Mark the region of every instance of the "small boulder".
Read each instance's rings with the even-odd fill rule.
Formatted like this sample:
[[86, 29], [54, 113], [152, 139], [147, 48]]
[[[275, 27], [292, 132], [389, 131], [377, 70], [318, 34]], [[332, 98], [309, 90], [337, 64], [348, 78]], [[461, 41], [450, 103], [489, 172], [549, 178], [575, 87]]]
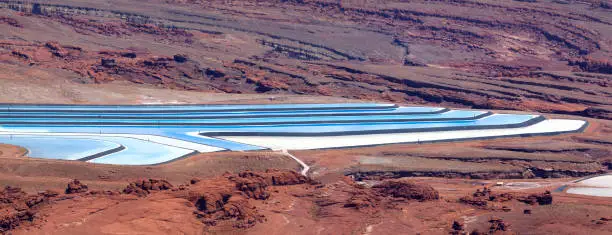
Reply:
[[503, 219], [496, 217], [492, 217], [489, 221], [490, 225], [489, 232], [492, 234], [496, 232], [497, 231], [509, 231], [510, 229], [510, 224], [506, 222], [503, 221]]
[[196, 184], [201, 181], [201, 180], [197, 178], [193, 178], [190, 180], [190, 184], [194, 185], [195, 184]]
[[188, 61], [188, 56], [184, 54], [177, 54], [173, 56], [174, 61], [178, 63], [183, 63], [187, 61]]
[[63, 57], [67, 57], [69, 54], [68, 50], [67, 50], [57, 42], [47, 42], [45, 45], [53, 55], [63, 58]]
[[88, 186], [84, 184], [83, 184], [77, 179], [75, 179], [69, 183], [66, 188], [65, 191], [66, 194], [70, 194], [86, 192], [88, 190]]
[[137, 57], [136, 53], [132, 52], [124, 52], [120, 54], [122, 57], [129, 58], [135, 58]]
[[102, 58], [101, 60], [101, 64], [103, 67], [110, 68], [115, 67], [117, 65], [115, 60], [114, 59], [110, 59]]
[[552, 195], [550, 191], [546, 191], [546, 192], [539, 194], [532, 194], [525, 196], [523, 196], [516, 199], [527, 204], [533, 205], [537, 204], [542, 205], [547, 205], [552, 204], [553, 199]]
[[461, 231], [465, 229], [465, 224], [462, 222], [458, 221], [454, 221], [452, 225], [452, 229], [456, 231]]

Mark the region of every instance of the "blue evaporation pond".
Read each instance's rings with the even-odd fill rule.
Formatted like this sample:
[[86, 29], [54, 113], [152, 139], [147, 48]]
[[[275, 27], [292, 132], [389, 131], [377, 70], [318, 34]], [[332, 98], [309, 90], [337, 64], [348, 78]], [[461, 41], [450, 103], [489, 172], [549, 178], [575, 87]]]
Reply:
[[217, 147], [227, 149], [233, 151], [242, 151], [265, 150], [269, 148], [264, 147], [246, 144], [218, 138], [196, 135], [197, 136], [188, 135], [182, 132], [168, 131], [160, 134], [159, 135], [181, 140], [186, 141]]
[[410, 130], [424, 130], [434, 128], [454, 128], [461, 129], [464, 127], [474, 128], [480, 126], [485, 126], [489, 128], [503, 128], [507, 125], [517, 125], [526, 122], [539, 116], [540, 115], [524, 115], [502, 114], [497, 114], [480, 119], [472, 120], [448, 121], [429, 121], [407, 122], [379, 123], [369, 123], [323, 124], [307, 124], [285, 125], [236, 126], [221, 126], [201, 129], [203, 135], [230, 135], [244, 133], [241, 135], [264, 135], [267, 133], [273, 133], [286, 135], [297, 134], [338, 133], [353, 132], [357, 133], [361, 132], [384, 131], [410, 132]]
[[360, 116], [310, 116], [306, 117], [246, 118], [216, 119], [118, 119], [78, 118], [56, 118], [52, 117], [40, 118], [0, 118], [0, 123], [20, 122], [18, 124], [37, 123], [43, 123], [47, 125], [62, 124], [83, 124], [96, 125], [102, 123], [105, 125], [125, 125], [129, 124], [138, 125], [150, 125], [154, 126], [159, 124], [172, 125], [248, 125], [271, 124], [285, 124], [315, 122], [327, 123], [342, 122], [377, 122], [406, 121], [422, 119], [428, 120], [443, 119], [472, 119], [487, 112], [479, 111], [455, 110], [437, 114], [394, 115]]
[[295, 124], [273, 125], [231, 126], [129, 126], [106, 126], [84, 125], [56, 125], [52, 126], [40, 125], [2, 125], [2, 129], [16, 131], [70, 133], [94, 133], [141, 134], [146, 134], [164, 136], [197, 143], [233, 150], [254, 150], [263, 148], [255, 146], [211, 138], [203, 138], [187, 135], [188, 132], [200, 132], [204, 135], [257, 135], [276, 134], [289, 135], [293, 133], [307, 135], [319, 133], [328, 134], [347, 132], [352, 133], [364, 133], [376, 131], [391, 132], [409, 132], [413, 130], [423, 131], [432, 128], [455, 128], [459, 129], [463, 127], [472, 128], [480, 126], [486, 126], [490, 128], [503, 128], [507, 125], [517, 125], [539, 116], [533, 115], [495, 114], [481, 119], [456, 121], [413, 121], [381, 123], [370, 122], [333, 124]]
[[[227, 140], [220, 139], [201, 136], [194, 136], [186, 134], [189, 132], [197, 132], [201, 128], [195, 127], [167, 127], [163, 128], [134, 126], [58, 126], [33, 125], [0, 125], [0, 130], [5, 131], [25, 132], [34, 133], [38, 132], [43, 133], [73, 133], [104, 134], [140, 134], [162, 136], [200, 144], [222, 148], [237, 151], [260, 150], [267, 149], [262, 147], [239, 143]], [[130, 140], [132, 138], [124, 138], [116, 137], [115, 139], [117, 143], [124, 143], [125, 139]], [[110, 138], [111, 137], [95, 136], [96, 139]]]
[[144, 165], [157, 164], [170, 161], [195, 152], [193, 150], [185, 149], [166, 145], [137, 139], [120, 137], [106, 137], [106, 138], [118, 141], [126, 148], [121, 151], [90, 160], [89, 162], [109, 164], [132, 165]]
[[352, 109], [311, 110], [275, 111], [244, 111], [222, 112], [203, 112], [151, 113], [145, 113], [141, 112], [135, 113], [124, 112], [118, 113], [93, 113], [85, 111], [74, 111], [68, 112], [46, 111], [36, 112], [2, 111], [0, 108], [0, 116], [10, 118], [33, 117], [47, 117], [51, 116], [59, 118], [71, 118], [75, 117], [84, 118], [158, 118], [175, 118], [179, 119], [184, 118], [240, 118], [264, 116], [265, 117], [302, 116], [323, 116], [346, 115], [404, 115], [430, 113], [437, 113], [445, 110], [444, 108], [430, 107], [398, 107], [400, 108], [372, 109], [362, 109], [358, 110]]
[[391, 104], [363, 103], [343, 103], [341, 104], [279, 104], [257, 105], [140, 105], [136, 106], [118, 105], [102, 105], [98, 106], [94, 105], [1, 105], [0, 110], [9, 111], [66, 111], [70, 112], [75, 110], [80, 111], [101, 112], [150, 111], [157, 112], [180, 111], [191, 111], [195, 110], [202, 111], [215, 111], [248, 110], [284, 110], [307, 109], [346, 109], [355, 108], [359, 109], [366, 108], [393, 108], [398, 106]]
[[29, 151], [28, 156], [39, 158], [54, 159], [75, 160], [120, 147], [121, 145], [114, 142], [93, 139], [68, 137], [50, 136], [16, 135], [0, 135], [0, 143], [15, 145], [23, 147]]

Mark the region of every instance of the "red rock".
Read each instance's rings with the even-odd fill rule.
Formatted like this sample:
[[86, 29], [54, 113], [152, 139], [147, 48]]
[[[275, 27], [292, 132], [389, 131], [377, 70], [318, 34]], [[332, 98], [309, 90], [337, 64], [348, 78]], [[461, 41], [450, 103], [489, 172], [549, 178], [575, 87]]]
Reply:
[[409, 199], [414, 199], [422, 201], [435, 200], [439, 200], [439, 193], [435, 189], [428, 185], [424, 184], [418, 184], [413, 182], [401, 180], [396, 181], [394, 180], [390, 180], [374, 186], [373, 188], [383, 195], [386, 196], [399, 197]]
[[539, 194], [533, 194], [517, 198], [517, 200], [531, 205], [535, 205], [536, 203], [540, 205], [545, 205], [552, 204], [553, 199], [552, 195], [550, 191], [546, 191], [546, 192]]
[[16, 187], [7, 186], [2, 190], [0, 192], [0, 203], [13, 203], [11, 202], [17, 201], [24, 198], [27, 194], [20, 189], [22, 188]]
[[374, 191], [366, 189], [358, 189], [353, 192], [351, 197], [347, 201], [344, 205], [344, 207], [360, 209], [373, 208], [377, 208], [381, 202], [381, 197]]
[[490, 233], [494, 233], [496, 231], [506, 231], [510, 230], [510, 224], [507, 223], [503, 221], [503, 219], [496, 217], [492, 217], [489, 221], [490, 225], [491, 224], [489, 229]]
[[12, 18], [4, 16], [0, 16], [0, 24], [4, 23], [14, 27], [23, 28], [23, 25], [22, 25], [16, 20]]
[[230, 180], [236, 183], [236, 188], [244, 193], [247, 198], [253, 198], [263, 200], [267, 199], [270, 195], [267, 191], [267, 186], [278, 185], [287, 185], [302, 184], [308, 182], [308, 178], [299, 174], [295, 171], [277, 170], [268, 170], [264, 173], [257, 173], [249, 171], [240, 172], [237, 176], [229, 176]]
[[139, 196], [147, 196], [151, 191], [155, 191], [168, 190], [173, 188], [172, 184], [165, 180], [155, 179], [146, 179], [148, 180], [143, 180], [130, 183], [123, 191], [123, 193], [128, 194], [133, 194]]
[[236, 188], [244, 193], [247, 198], [253, 198], [257, 199], [262, 200], [268, 199], [270, 195], [267, 191], [267, 187], [268, 185], [263, 177], [256, 177], [253, 176], [249, 177], [235, 177], [231, 179], [236, 183]]
[[465, 229], [465, 224], [462, 222], [458, 221], [454, 221], [452, 225], [452, 229], [457, 231], [461, 231]]
[[578, 66], [582, 71], [599, 73], [612, 74], [612, 63], [609, 61], [605, 60], [601, 60], [590, 58], [586, 58], [578, 60], [573, 60], [569, 62], [569, 65], [574, 66]]
[[223, 207], [224, 217], [235, 218], [240, 222], [234, 224], [234, 227], [241, 228], [247, 228], [252, 227], [255, 223], [264, 221], [264, 216], [259, 214], [254, 206], [250, 205], [247, 200], [238, 196], [232, 196], [228, 201]]
[[0, 232], [4, 233], [17, 227], [26, 222], [33, 222], [38, 206], [49, 201], [50, 198], [58, 196], [59, 193], [49, 190], [33, 195], [28, 195], [19, 188], [17, 187], [6, 186], [3, 190], [0, 191]]
[[28, 60], [33, 57], [27, 53], [23, 51], [17, 50], [13, 50], [11, 53], [11, 54], [20, 58], [20, 59], [27, 60]]
[[63, 58], [63, 57], [67, 57], [69, 54], [68, 50], [67, 50], [58, 43], [56, 42], [47, 42], [45, 45], [55, 56]]
[[239, 173], [237, 177], [246, 178], [258, 178], [262, 179], [269, 185], [290, 185], [301, 184], [309, 182], [308, 178], [294, 171], [285, 170], [270, 169], [263, 173], [259, 172], [255, 173], [250, 171], [244, 171]]
[[7, 208], [9, 209], [0, 210], [0, 232], [5, 232], [11, 230], [15, 228], [25, 221], [32, 221], [34, 217], [34, 212], [27, 210], [20, 211], [12, 208]]
[[177, 54], [173, 56], [174, 61], [178, 63], [183, 63], [187, 61], [188, 60], [188, 56], [183, 54]]
[[189, 199], [194, 205], [197, 210], [194, 213], [203, 223], [209, 226], [216, 226], [218, 223], [227, 221], [231, 222], [233, 227], [242, 228], [247, 228], [252, 226], [259, 222], [263, 221], [264, 217], [258, 213], [257, 209], [248, 202], [247, 198], [238, 195], [230, 188], [224, 186], [223, 184], [218, 185], [223, 182], [215, 182], [215, 184], [207, 185], [202, 184], [195, 189], [191, 188]]
[[482, 233], [478, 230], [477, 229], [473, 230], [471, 233], [470, 231], [470, 235], [482, 235], [485, 233]]
[[69, 183], [66, 188], [65, 191], [66, 194], [80, 193], [85, 192], [88, 190], [88, 186], [84, 184], [82, 184], [79, 180], [75, 179]]
[[117, 65], [115, 60], [113, 59], [101, 58], [101, 60], [100, 64], [104, 67], [111, 68], [116, 66]]
[[190, 184], [196, 184], [201, 181], [201, 179], [195, 178], [194, 178], [190, 180]]

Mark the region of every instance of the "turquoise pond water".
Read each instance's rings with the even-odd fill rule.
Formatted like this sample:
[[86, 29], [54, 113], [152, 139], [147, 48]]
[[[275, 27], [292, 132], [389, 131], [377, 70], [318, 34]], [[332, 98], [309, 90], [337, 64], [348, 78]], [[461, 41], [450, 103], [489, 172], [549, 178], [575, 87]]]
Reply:
[[[75, 160], [123, 146], [122, 151], [117, 151], [95, 158], [91, 162], [118, 164], [154, 164], [168, 161], [193, 153], [193, 149], [160, 142], [155, 143], [142, 139], [112, 136], [107, 136], [114, 134], [130, 134], [158, 136], [234, 151], [261, 150], [266, 148], [252, 145], [214, 138], [214, 136], [231, 135], [241, 135], [264, 136], [268, 135], [305, 136], [440, 131], [445, 130], [465, 130], [491, 128], [509, 128], [527, 125], [542, 119], [537, 115], [507, 114], [492, 114], [486, 111], [464, 110], [452, 110], [436, 107], [398, 107], [392, 104], [356, 103], [358, 104], [295, 104], [273, 105], [181, 105], [173, 106], [157, 105], [135, 106], [105, 106], [25, 105], [0, 105], [0, 142], [22, 146], [29, 149], [33, 157]], [[46, 133], [63, 133], [77, 136], [41, 136]], [[7, 135], [9, 133], [28, 133], [21, 136]]]
[[2, 143], [20, 146], [28, 149], [30, 157], [56, 159], [75, 160], [120, 147], [121, 145], [117, 143], [98, 139], [84, 138], [62, 138], [27, 135], [0, 135], [0, 142]]
[[0, 134], [0, 143], [10, 144], [20, 146], [29, 150], [28, 156], [38, 158], [70, 160], [76, 160], [123, 146], [123, 150], [94, 159], [90, 162], [114, 164], [135, 165], [158, 164], [156, 163], [166, 162], [193, 152], [193, 150], [184, 149], [137, 139], [120, 137], [108, 137], [100, 136], [96, 137], [86, 136], [73, 136], [69, 137], [63, 136], [12, 135], [4, 135]]
[[453, 110], [447, 112], [434, 114], [374, 115], [338, 116], [315, 116], [293, 117], [250, 117], [246, 118], [242, 117], [228, 117], [223, 119], [217, 118], [209, 119], [205, 117], [197, 118], [180, 119], [176, 118], [169, 119], [159, 118], [154, 119], [150, 118], [139, 119], [133, 118], [129, 119], [121, 118], [103, 118], [89, 117], [71, 118], [65, 117], [57, 118], [53, 116], [47, 117], [34, 117], [20, 118], [14, 117], [4, 118], [0, 118], [0, 124], [9, 124], [13, 123], [26, 124], [35, 124], [44, 123], [45, 125], [62, 124], [84, 124], [89, 125], [93, 124], [116, 125], [200, 125], [204, 126], [209, 125], [247, 125], [270, 124], [289, 124], [310, 123], [319, 122], [323, 123], [354, 122], [381, 122], [400, 121], [423, 120], [438, 120], [451, 119], [460, 120], [477, 118], [488, 113], [481, 111]]

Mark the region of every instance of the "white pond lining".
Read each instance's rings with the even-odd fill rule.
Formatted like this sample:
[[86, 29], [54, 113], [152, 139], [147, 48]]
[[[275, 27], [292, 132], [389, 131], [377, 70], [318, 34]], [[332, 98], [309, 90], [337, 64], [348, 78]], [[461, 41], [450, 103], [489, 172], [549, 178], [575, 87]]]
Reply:
[[95, 139], [96, 136], [109, 137], [120, 137], [136, 139], [155, 143], [179, 148], [194, 150], [200, 152], [214, 152], [226, 150], [223, 148], [215, 147], [182, 140], [166, 137], [156, 135], [134, 134], [111, 134], [101, 133], [103, 134], [95, 133], [68, 133], [46, 132], [42, 132], [12, 131], [4, 131], [0, 130], [0, 134], [7, 135], [28, 135], [51, 136], [86, 136]]
[[588, 122], [581, 120], [553, 119], [548, 119], [529, 126], [513, 128], [474, 130], [464, 130], [410, 133], [378, 134], [351, 135], [339, 136], [298, 137], [282, 136], [215, 136], [218, 138], [253, 145], [261, 146], [276, 150], [286, 149], [291, 150], [322, 149], [356, 147], [373, 146], [389, 144], [410, 143], [430, 143], [435, 142], [458, 141], [499, 138], [535, 136], [544, 135], [553, 135], [567, 133], [581, 132], [588, 126]]

